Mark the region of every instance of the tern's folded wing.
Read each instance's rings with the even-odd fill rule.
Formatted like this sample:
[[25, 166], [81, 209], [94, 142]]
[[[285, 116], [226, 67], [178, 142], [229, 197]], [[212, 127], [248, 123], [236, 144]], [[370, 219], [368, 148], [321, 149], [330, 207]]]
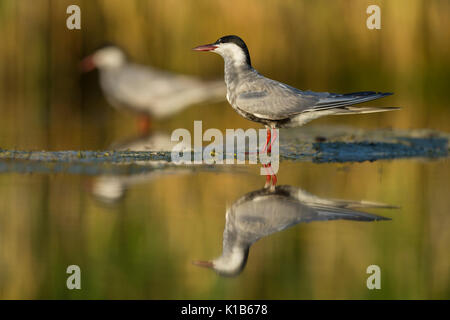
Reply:
[[324, 92], [302, 91], [279, 82], [264, 77], [259, 74], [255, 74], [242, 81], [237, 91], [235, 105], [241, 110], [261, 118], [273, 120], [279, 120], [288, 118], [304, 112], [320, 111], [341, 108], [381, 98], [393, 94], [387, 93], [369, 91], [339, 94]]
[[235, 106], [243, 111], [264, 119], [275, 120], [285, 119], [302, 112], [314, 106], [319, 101], [319, 97], [309, 94], [303, 94], [303, 92], [297, 89], [276, 81], [264, 77], [259, 75], [248, 81], [243, 81], [239, 87], [236, 95]]

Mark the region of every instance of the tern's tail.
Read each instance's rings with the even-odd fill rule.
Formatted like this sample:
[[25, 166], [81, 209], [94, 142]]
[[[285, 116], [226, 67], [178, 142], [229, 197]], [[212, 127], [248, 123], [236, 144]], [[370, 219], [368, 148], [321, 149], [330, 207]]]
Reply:
[[308, 203], [309, 207], [314, 209], [318, 214], [317, 220], [343, 220], [366, 221], [392, 220], [389, 218], [361, 211], [360, 209], [374, 208], [381, 209], [381, 208], [388, 209], [394, 209], [398, 207], [383, 204], [360, 201], [331, 200], [330, 200], [326, 200], [318, 203]]
[[338, 115], [347, 114], [357, 114], [381, 112], [397, 110], [400, 108], [396, 107], [358, 107], [353, 105], [355, 105], [392, 95], [392, 93], [388, 93], [368, 91], [358, 92], [343, 94], [335, 94], [331, 93], [323, 96], [319, 100], [313, 107], [304, 111], [317, 113], [322, 111], [328, 114], [334, 114]]
[[304, 111], [315, 111], [332, 109], [341, 107], [341, 108], [374, 100], [388, 96], [392, 95], [394, 93], [389, 93], [369, 91], [362, 92], [356, 92], [344, 94], [340, 94], [330, 93], [323, 94], [319, 97], [319, 101], [310, 109]]
[[311, 194], [301, 189], [288, 186], [279, 186], [278, 189], [284, 188], [283, 189], [291, 193], [293, 197], [297, 198], [300, 202], [308, 207], [312, 208], [319, 214], [314, 220], [336, 220], [340, 219], [347, 220], [366, 221], [391, 220], [388, 218], [360, 211], [358, 209], [398, 209], [399, 207], [382, 203], [367, 201], [342, 200], [321, 198]]
[[399, 107], [364, 107], [352, 106], [348, 106], [346, 107], [338, 107], [334, 109], [333, 110], [337, 111], [333, 114], [336, 115], [357, 114], [375, 113], [379, 112], [383, 112], [399, 110], [401, 108]]
[[376, 107], [354, 106], [362, 103], [392, 95], [392, 93], [372, 92], [366, 91], [368, 92], [358, 92], [346, 94], [321, 93], [320, 98], [314, 106], [304, 110], [288, 122], [281, 126], [290, 127], [301, 126], [313, 120], [325, 116], [334, 115], [360, 114], [392, 111], [400, 109], [399, 107]]

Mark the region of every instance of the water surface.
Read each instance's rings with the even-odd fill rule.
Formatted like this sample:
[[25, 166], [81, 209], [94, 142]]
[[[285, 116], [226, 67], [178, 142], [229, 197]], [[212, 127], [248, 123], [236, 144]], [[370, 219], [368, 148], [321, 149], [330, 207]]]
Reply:
[[[279, 185], [289, 185], [325, 199], [367, 200], [398, 206], [399, 209], [369, 209], [364, 211], [392, 219], [378, 222], [336, 221], [319, 221], [299, 224], [261, 239], [252, 246], [245, 269], [235, 278], [224, 278], [212, 271], [194, 266], [191, 261], [213, 259], [221, 254], [226, 210], [245, 194], [263, 188], [265, 180], [256, 166], [250, 166], [242, 172], [201, 171], [161, 169], [132, 175], [83, 175], [63, 173], [3, 173], [0, 178], [1, 228], [1, 291], [4, 298], [240, 298], [248, 299], [275, 298], [443, 298], [449, 295], [449, 237], [446, 231], [449, 224], [447, 188], [450, 177], [447, 160], [426, 161], [420, 160], [397, 160], [344, 164], [323, 164], [282, 162], [278, 176]], [[78, 264], [82, 271], [82, 291], [70, 291], [65, 288], [66, 266]], [[379, 265], [382, 271], [382, 290], [370, 291], [366, 288], [366, 268], [373, 264]]]

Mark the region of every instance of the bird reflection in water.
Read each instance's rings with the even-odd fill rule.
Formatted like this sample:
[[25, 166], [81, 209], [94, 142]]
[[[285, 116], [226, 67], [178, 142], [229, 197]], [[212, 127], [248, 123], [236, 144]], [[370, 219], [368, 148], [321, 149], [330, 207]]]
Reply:
[[356, 209], [379, 208], [396, 208], [392, 206], [373, 202], [323, 199], [308, 193], [298, 188], [288, 185], [276, 186], [272, 183], [266, 183], [265, 188], [248, 193], [233, 203], [226, 213], [226, 222], [223, 237], [223, 247], [221, 256], [211, 261], [193, 261], [194, 265], [213, 269], [221, 276], [237, 276], [242, 272], [246, 265], [251, 245], [260, 239], [298, 224], [316, 221], [343, 220], [361, 221], [366, 222], [391, 219], [363, 212]]
[[[148, 170], [140, 173], [116, 175], [103, 175], [94, 179], [90, 185], [90, 191], [95, 199], [105, 204], [114, 204], [123, 199], [129, 186], [151, 181], [157, 178], [165, 175], [176, 174], [178, 175], [191, 173], [197, 168], [191, 167], [184, 167], [172, 164], [166, 160], [137, 161], [133, 164], [146, 166]], [[114, 144], [109, 148], [119, 151], [145, 151], [170, 152], [177, 144], [181, 151], [191, 151], [191, 146], [186, 144], [181, 146], [179, 142], [172, 142], [169, 135], [163, 132], [153, 132], [147, 136], [130, 139], [124, 142]]]
[[[185, 165], [167, 160], [141, 160], [133, 162], [133, 165], [142, 165], [146, 170], [130, 174], [116, 174], [102, 175], [95, 178], [89, 185], [89, 190], [96, 200], [107, 205], [113, 205], [122, 200], [124, 197], [128, 188], [141, 183], [147, 183], [155, 179], [172, 174], [178, 175], [191, 174], [197, 172], [211, 171], [216, 172], [228, 172], [240, 174], [246, 172], [245, 168], [233, 166], [217, 166], [205, 164], [199, 164]], [[171, 136], [165, 132], [153, 132], [147, 136], [135, 138], [121, 143], [113, 144], [110, 149], [118, 151], [133, 151], [172, 152], [172, 150], [177, 150], [181, 152], [189, 152], [193, 151], [192, 146], [185, 141], [171, 141]]]

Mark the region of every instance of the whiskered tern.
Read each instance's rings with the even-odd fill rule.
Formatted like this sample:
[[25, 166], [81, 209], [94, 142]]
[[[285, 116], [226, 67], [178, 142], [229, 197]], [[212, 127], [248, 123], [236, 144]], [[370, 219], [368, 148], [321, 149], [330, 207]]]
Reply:
[[303, 91], [282, 83], [265, 77], [256, 71], [252, 66], [248, 48], [245, 43], [240, 37], [233, 35], [225, 36], [210, 44], [199, 46], [192, 49], [198, 51], [208, 51], [216, 53], [223, 57], [225, 65], [224, 72], [227, 91], [227, 99], [235, 111], [246, 119], [264, 124], [267, 129], [267, 138], [266, 147], [268, 144], [270, 153], [270, 139], [271, 129], [286, 127], [301, 126], [312, 120], [328, 115], [361, 114], [395, 110], [400, 109], [395, 107], [358, 107], [353, 105], [381, 98], [393, 94], [379, 92], [367, 91], [342, 94], [323, 92]]

